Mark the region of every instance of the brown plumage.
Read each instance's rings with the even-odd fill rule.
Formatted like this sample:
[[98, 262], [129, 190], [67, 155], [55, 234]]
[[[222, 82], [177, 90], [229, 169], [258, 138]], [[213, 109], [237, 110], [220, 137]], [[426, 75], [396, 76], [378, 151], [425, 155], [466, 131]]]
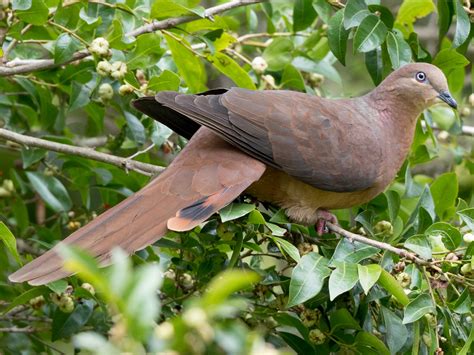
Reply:
[[[352, 99], [331, 100], [289, 91], [251, 91], [242, 89], [216, 90], [197, 95], [185, 95], [172, 92], [161, 92], [154, 98], [143, 98], [134, 102], [135, 107], [173, 129], [191, 140], [165, 172], [142, 189], [65, 239], [62, 243], [75, 245], [86, 250], [105, 264], [109, 263], [111, 249], [120, 247], [130, 253], [150, 245], [170, 230], [183, 231], [192, 229], [245, 191], [259, 199], [271, 202], [285, 208], [290, 218], [303, 223], [316, 223], [322, 210], [349, 207], [366, 202], [384, 190], [394, 177], [401, 166], [410, 148], [417, 118], [424, 109], [440, 99], [455, 107], [456, 103], [449, 94], [446, 80], [441, 71], [431, 64], [409, 64], [391, 74], [381, 85], [365, 96]], [[55, 247], [9, 277], [11, 281], [40, 285], [66, 276], [70, 273], [62, 269], [62, 262]]]

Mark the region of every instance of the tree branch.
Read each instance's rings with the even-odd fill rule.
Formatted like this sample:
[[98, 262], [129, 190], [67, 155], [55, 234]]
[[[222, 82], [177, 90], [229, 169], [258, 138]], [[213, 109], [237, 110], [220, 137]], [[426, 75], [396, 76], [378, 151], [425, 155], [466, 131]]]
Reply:
[[20, 134], [1, 128], [0, 129], [0, 138], [18, 143], [27, 147], [35, 147], [66, 154], [78, 156], [110, 164], [127, 170], [131, 170], [149, 176], [161, 173], [165, 168], [158, 166], [137, 161], [100, 152], [95, 151], [91, 148], [80, 147], [59, 143], [37, 138]]
[[[191, 16], [184, 16], [173, 18], [168, 19], [160, 21], [154, 21], [151, 23], [140, 27], [132, 31], [127, 33], [127, 36], [135, 37], [143, 34], [165, 29], [196, 20], [202, 18], [196, 15]], [[212, 19], [213, 16], [222, 12], [235, 8], [248, 5], [260, 3], [267, 1], [268, 0], [236, 0], [209, 8], [204, 11], [204, 18], [208, 18]]]
[[409, 260], [421, 266], [426, 266], [431, 268], [439, 272], [442, 272], [442, 270], [428, 261], [420, 258], [414, 254], [404, 249], [398, 248], [386, 243], [371, 239], [348, 231], [330, 222], [326, 222], [326, 225], [330, 231], [340, 235], [350, 240], [354, 240], [377, 248], [389, 251]]
[[[53, 59], [48, 59], [32, 60], [28, 63], [22, 65], [18, 65], [13, 67], [9, 67], [9, 63], [5, 63], [5, 65], [0, 67], [0, 77], [18, 74], [28, 73], [33, 71], [49, 69], [70, 63], [88, 57], [90, 54], [87, 49], [82, 51], [76, 52], [70, 60], [60, 63], [55, 63]], [[192, 16], [184, 16], [158, 21], [153, 21], [152, 23], [141, 26], [127, 33], [126, 36], [135, 37], [139, 36], [143, 34], [170, 28], [182, 24], [200, 19], [201, 17], [194, 15]], [[204, 11], [204, 18], [208, 18], [211, 19], [215, 15], [234, 8], [265, 2], [266, 0], [235, 0], [209, 8]]]
[[0, 77], [5, 76], [28, 73], [33, 71], [49, 69], [63, 65], [65, 65], [75, 61], [80, 60], [84, 58], [89, 56], [90, 54], [87, 50], [83, 50], [75, 53], [71, 59], [62, 63], [55, 63], [53, 59], [47, 59], [31, 60], [25, 64], [10, 67], [8, 62], [4, 66], [0, 66]]

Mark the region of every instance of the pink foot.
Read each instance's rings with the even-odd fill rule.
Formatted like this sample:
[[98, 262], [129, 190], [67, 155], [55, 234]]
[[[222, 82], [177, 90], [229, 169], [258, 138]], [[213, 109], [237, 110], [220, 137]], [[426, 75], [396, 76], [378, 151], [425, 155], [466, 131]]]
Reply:
[[318, 209], [316, 212], [318, 218], [315, 227], [318, 236], [320, 236], [328, 232], [328, 229], [325, 222], [329, 222], [334, 224], [338, 224], [338, 221], [336, 216], [330, 212], [326, 210], [322, 209]]

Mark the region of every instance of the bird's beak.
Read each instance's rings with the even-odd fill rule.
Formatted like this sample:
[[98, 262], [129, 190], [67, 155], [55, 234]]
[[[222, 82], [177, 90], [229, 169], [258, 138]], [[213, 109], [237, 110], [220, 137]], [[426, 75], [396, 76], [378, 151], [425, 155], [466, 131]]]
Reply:
[[457, 109], [457, 103], [455, 100], [448, 91], [444, 90], [439, 93], [438, 98], [445, 102], [446, 103], [450, 106], [455, 109]]

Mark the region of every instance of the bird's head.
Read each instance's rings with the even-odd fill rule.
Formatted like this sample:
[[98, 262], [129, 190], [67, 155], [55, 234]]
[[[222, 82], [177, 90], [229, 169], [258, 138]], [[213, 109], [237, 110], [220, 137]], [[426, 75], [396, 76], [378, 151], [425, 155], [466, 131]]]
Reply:
[[385, 81], [391, 87], [396, 89], [396, 94], [400, 96], [407, 104], [411, 103], [420, 108], [424, 109], [435, 103], [442, 101], [446, 103], [453, 108], [457, 108], [457, 103], [449, 92], [447, 80], [443, 72], [436, 66], [426, 63], [415, 63], [408, 64], [395, 71], [388, 76]]

